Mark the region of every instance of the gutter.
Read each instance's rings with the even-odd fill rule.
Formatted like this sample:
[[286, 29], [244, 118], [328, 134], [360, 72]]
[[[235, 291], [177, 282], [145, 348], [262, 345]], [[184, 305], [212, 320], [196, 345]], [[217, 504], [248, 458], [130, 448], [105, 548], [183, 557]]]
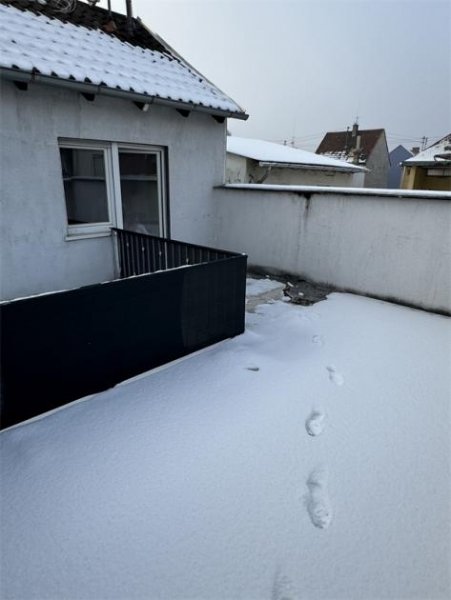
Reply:
[[337, 166], [337, 167], [330, 165], [315, 165], [295, 163], [287, 163], [264, 161], [259, 161], [259, 166], [262, 167], [285, 168], [303, 170], [325, 171], [334, 172], [354, 173], [363, 172], [370, 172], [366, 167], [354, 167], [350, 166], [349, 168]]
[[185, 111], [192, 111], [206, 113], [214, 117], [227, 118], [234, 118], [242, 120], [248, 120], [248, 115], [243, 112], [234, 112], [217, 108], [203, 106], [192, 103], [162, 98], [143, 93], [139, 93], [120, 89], [110, 88], [105, 85], [99, 85], [91, 83], [63, 79], [34, 72], [27, 72], [15, 69], [0, 67], [0, 77], [13, 82], [30, 83], [41, 83], [80, 92], [81, 93], [114, 97], [145, 104], [155, 104]]
[[[161, 44], [167, 51], [171, 58], [175, 59], [183, 65], [188, 67], [188, 69], [199, 77], [204, 81], [220, 91], [223, 95], [228, 97], [232, 101], [237, 104], [233, 99], [229, 97], [226, 93], [199, 71], [189, 62], [184, 58], [164, 39], [157, 33], [148, 27], [138, 15], [136, 18], [142, 28], [143, 28]], [[243, 120], [247, 120], [249, 115], [245, 114], [245, 109], [238, 105], [241, 111], [245, 116], [237, 117]]]
[[441, 160], [419, 161], [410, 163], [408, 162], [401, 163], [402, 166], [409, 168], [417, 167], [432, 168], [449, 168], [451, 165], [451, 160], [445, 160]]

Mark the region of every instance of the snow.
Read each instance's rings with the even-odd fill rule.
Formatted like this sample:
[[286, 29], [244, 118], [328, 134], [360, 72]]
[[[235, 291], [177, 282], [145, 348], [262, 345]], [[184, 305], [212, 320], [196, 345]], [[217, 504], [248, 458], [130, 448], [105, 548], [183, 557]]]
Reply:
[[284, 286], [278, 281], [272, 280], [270, 278], [266, 278], [256, 279], [248, 276], [246, 283], [246, 296], [258, 296], [270, 291], [278, 289]]
[[231, 136], [227, 136], [227, 152], [266, 163], [277, 163], [309, 167], [323, 167], [327, 169], [337, 170], [338, 169], [351, 172], [364, 171], [366, 169], [348, 163], [344, 161], [332, 159], [325, 156], [288, 146], [261, 140]]
[[429, 162], [440, 167], [445, 162], [442, 160], [435, 160], [435, 155], [440, 154], [446, 154], [451, 155], [451, 133], [445, 137], [421, 152], [404, 161], [404, 164], [409, 165], [414, 165], [418, 163], [422, 163]]
[[429, 198], [439, 200], [451, 200], [451, 192], [423, 190], [388, 189], [384, 188], [362, 188], [322, 186], [293, 185], [265, 184], [231, 183], [221, 186], [227, 189], [237, 189], [261, 191], [293, 192], [339, 194], [350, 194], [362, 196], [378, 196], [399, 198], [403, 197], [415, 199], [416, 198]]
[[309, 308], [269, 298], [281, 284], [249, 281], [248, 294], [262, 303], [247, 315], [246, 333], [190, 357], [2, 433], [2, 598], [26, 600], [63, 599], [288, 599], [443, 599], [451, 597], [450, 464], [450, 374], [451, 326], [448, 318], [361, 297], [335, 293]]
[[90, 29], [6, 5], [0, 5], [0, 67], [15, 68], [30, 73], [36, 68], [43, 75], [81, 82], [87, 78], [95, 85], [137, 93], [174, 101], [193, 104], [235, 113], [243, 113], [242, 109], [230, 98], [192, 69], [179, 57], [175, 58], [168, 54], [141, 48], [122, 41], [99, 30]]

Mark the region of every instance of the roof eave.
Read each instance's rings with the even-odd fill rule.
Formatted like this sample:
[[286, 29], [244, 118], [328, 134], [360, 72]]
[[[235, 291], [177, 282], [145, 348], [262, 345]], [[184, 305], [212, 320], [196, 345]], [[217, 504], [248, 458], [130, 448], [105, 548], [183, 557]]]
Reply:
[[362, 172], [368, 171], [369, 170], [363, 167], [352, 166], [348, 167], [343, 166], [313, 164], [303, 163], [285, 163], [281, 162], [259, 161], [259, 166], [264, 167], [268, 167], [270, 166], [275, 167], [296, 169], [311, 170], [323, 171], [336, 172], [353, 173]]
[[436, 168], [449, 168], [451, 165], [451, 161], [441, 160], [439, 161], [422, 161], [412, 162], [406, 161], [400, 164], [405, 167], [413, 167]]
[[197, 104], [188, 102], [179, 101], [141, 93], [119, 89], [111, 88], [105, 85], [99, 85], [91, 83], [65, 79], [55, 76], [51, 76], [29, 71], [23, 71], [19, 69], [0, 67], [0, 77], [12, 81], [31, 83], [40, 83], [91, 94], [108, 96], [125, 99], [132, 101], [158, 105], [170, 107], [176, 109], [206, 113], [213, 116], [228, 118], [235, 118], [241, 120], [247, 120], [249, 115], [244, 112], [236, 112]]

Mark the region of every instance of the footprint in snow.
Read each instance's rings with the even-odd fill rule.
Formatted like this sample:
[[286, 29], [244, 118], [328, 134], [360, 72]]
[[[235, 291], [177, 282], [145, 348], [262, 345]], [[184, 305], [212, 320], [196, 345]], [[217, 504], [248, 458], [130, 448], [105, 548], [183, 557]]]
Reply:
[[329, 377], [330, 381], [339, 386], [343, 385], [345, 380], [343, 376], [339, 373], [333, 365], [330, 365], [326, 367], [326, 368], [329, 373]]
[[314, 335], [312, 338], [312, 343], [313, 343], [319, 346], [323, 346], [324, 344], [324, 337], [321, 335]]
[[275, 575], [272, 589], [271, 600], [296, 600], [297, 597], [294, 592], [292, 583], [289, 578], [277, 571]]
[[307, 419], [305, 423], [305, 427], [307, 432], [310, 436], [317, 436], [321, 434], [324, 428], [326, 416], [324, 412], [319, 410], [313, 410], [310, 415]]
[[254, 372], [257, 372], [261, 369], [257, 366], [253, 365], [246, 367], [246, 369]]
[[306, 483], [309, 491], [307, 498], [307, 509], [311, 520], [314, 526], [323, 529], [329, 528], [332, 518], [332, 510], [327, 489], [328, 485], [328, 477], [327, 472], [323, 469], [317, 469], [311, 473]]

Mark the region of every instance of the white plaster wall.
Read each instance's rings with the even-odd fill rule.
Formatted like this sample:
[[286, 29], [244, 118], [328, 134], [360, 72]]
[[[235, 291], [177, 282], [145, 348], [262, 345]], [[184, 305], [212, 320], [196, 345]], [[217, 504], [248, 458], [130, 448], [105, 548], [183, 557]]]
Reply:
[[[303, 169], [272, 168], [264, 183], [268, 184], [307, 185], [327, 186], [340, 187], [353, 187], [357, 185], [359, 180], [363, 186], [363, 178], [354, 178], [354, 173], [334, 172]], [[254, 175], [256, 179], [262, 176], [265, 169], [260, 167], [254, 170]]]
[[378, 140], [366, 164], [366, 166], [369, 170], [365, 177], [365, 187], [374, 188], [388, 188], [388, 175], [390, 167], [390, 162], [386, 140], [384, 135], [381, 135]]
[[215, 192], [218, 215], [218, 246], [248, 253], [250, 265], [289, 272], [314, 281], [331, 284], [336, 287], [385, 298], [395, 299], [428, 309], [451, 311], [451, 195], [441, 194], [425, 196], [411, 192], [409, 197], [399, 197], [395, 194], [335, 190], [330, 192], [294, 191], [268, 189], [256, 190], [241, 186], [237, 188], [219, 188]]
[[240, 156], [229, 153], [226, 153], [226, 170], [225, 183], [248, 183], [247, 160], [245, 157]]
[[[365, 172], [350, 173], [342, 172], [335, 172], [303, 169], [283, 168], [272, 167], [264, 181], [265, 184], [300, 185], [308, 185], [350, 187], [363, 187], [364, 184]], [[267, 168], [259, 166], [258, 161], [250, 159], [230, 153], [226, 153], [226, 183], [247, 183], [258, 182], [268, 172]]]
[[58, 145], [58, 137], [160, 145], [168, 148], [170, 220], [172, 238], [209, 245], [214, 243], [212, 204], [213, 186], [223, 183], [224, 176], [226, 124], [219, 124], [211, 116], [194, 112], [186, 119], [173, 109], [153, 105], [147, 113], [142, 112], [130, 101], [99, 96], [94, 102], [88, 102], [78, 93], [33, 83], [26, 92], [17, 90], [11, 82], [1, 82], [0, 125], [0, 177], [1, 193], [0, 236], [0, 266], [1, 300], [53, 290], [64, 289], [111, 279], [116, 274], [111, 237], [65, 241], [66, 229], [65, 203]]

